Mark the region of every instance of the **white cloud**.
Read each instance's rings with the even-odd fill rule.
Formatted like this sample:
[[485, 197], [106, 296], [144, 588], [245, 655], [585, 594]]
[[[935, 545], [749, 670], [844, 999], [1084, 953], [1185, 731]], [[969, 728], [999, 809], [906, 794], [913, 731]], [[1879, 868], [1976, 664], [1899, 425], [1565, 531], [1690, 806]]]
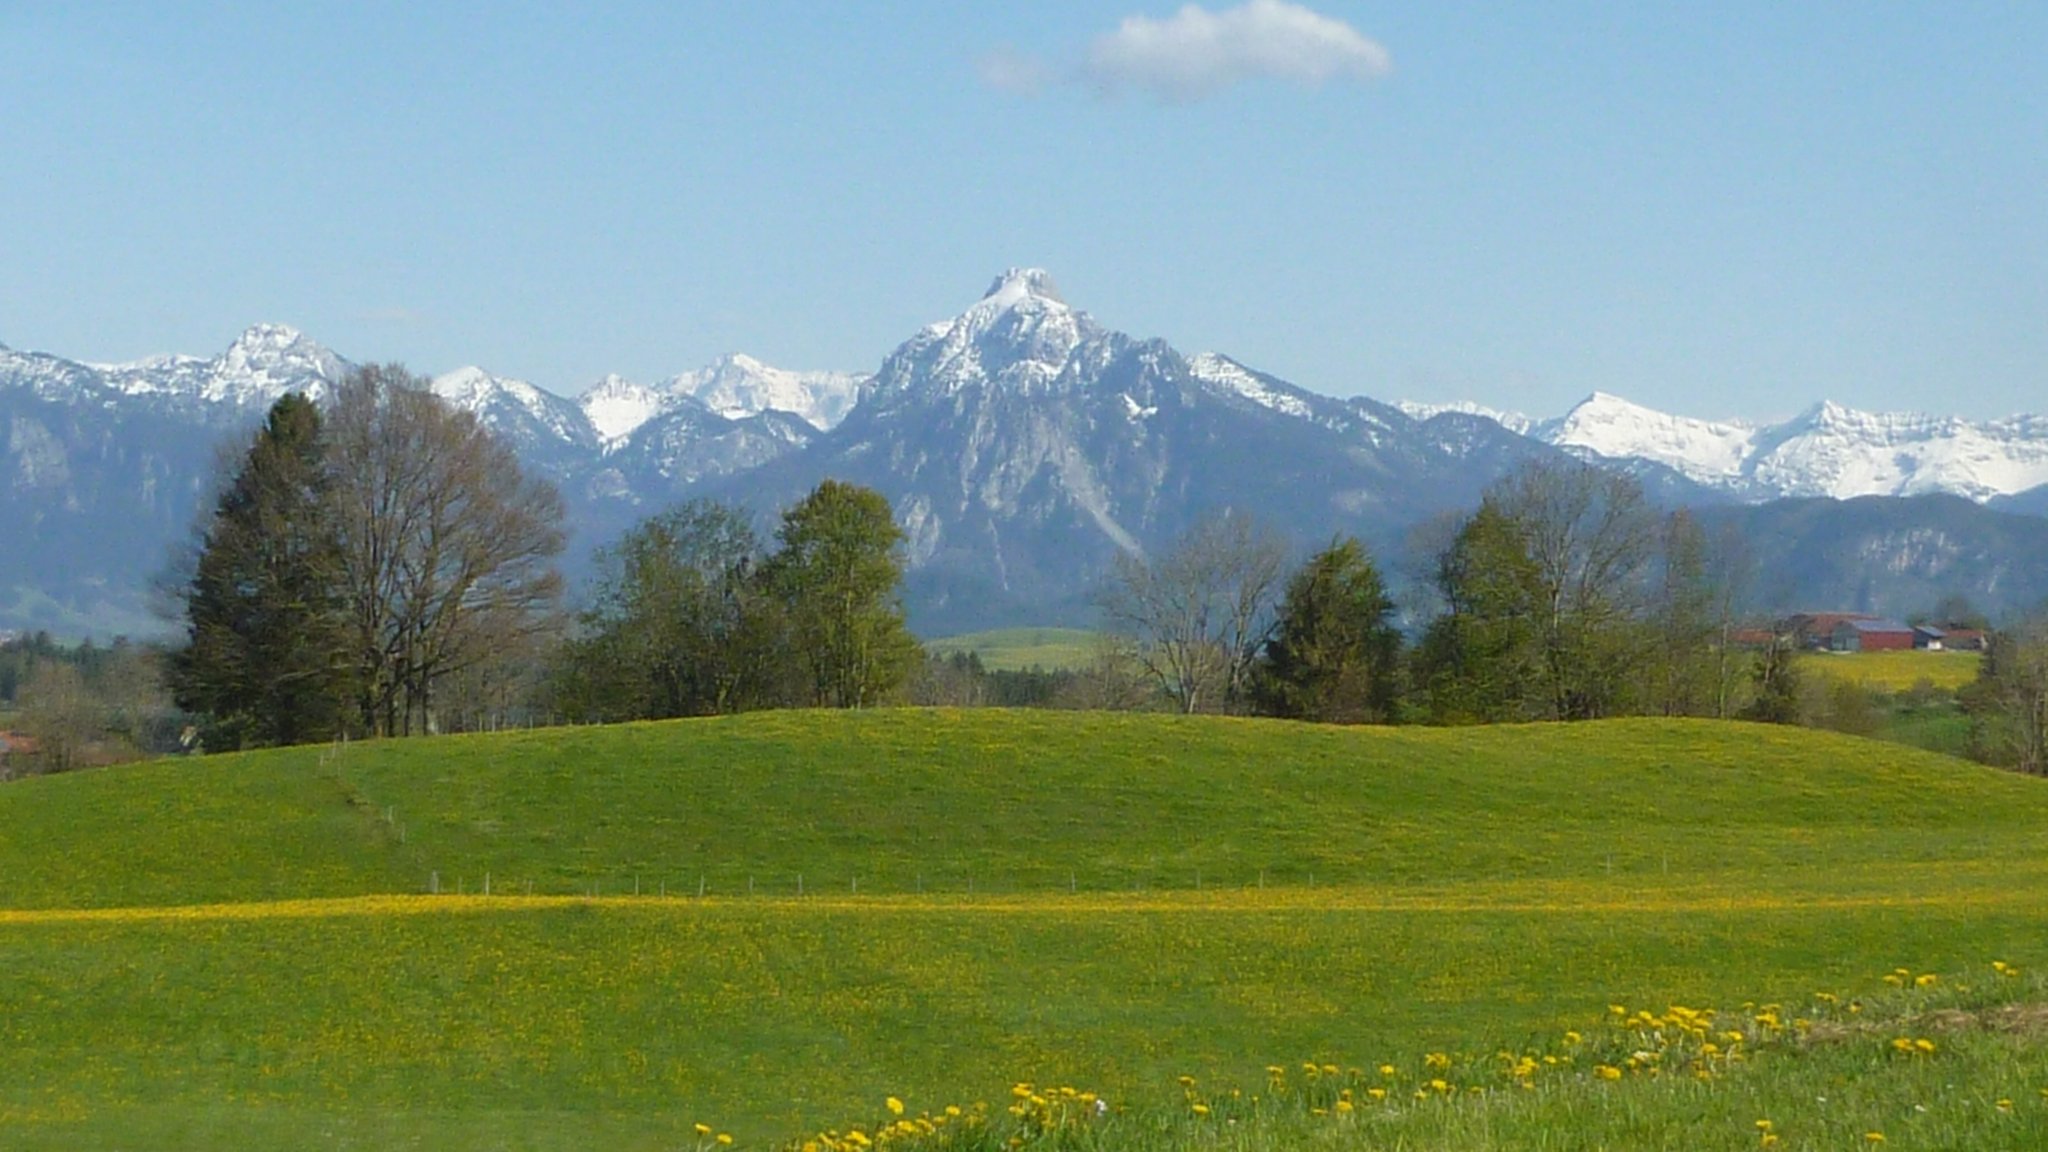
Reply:
[[1168, 100], [1194, 100], [1248, 79], [1273, 78], [1313, 87], [1337, 79], [1366, 80], [1385, 74], [1392, 67], [1388, 50], [1347, 23], [1284, 0], [1250, 0], [1238, 6], [1213, 12], [1191, 3], [1168, 19], [1128, 16], [1116, 30], [1093, 41], [1080, 75], [1105, 93], [1135, 88]]

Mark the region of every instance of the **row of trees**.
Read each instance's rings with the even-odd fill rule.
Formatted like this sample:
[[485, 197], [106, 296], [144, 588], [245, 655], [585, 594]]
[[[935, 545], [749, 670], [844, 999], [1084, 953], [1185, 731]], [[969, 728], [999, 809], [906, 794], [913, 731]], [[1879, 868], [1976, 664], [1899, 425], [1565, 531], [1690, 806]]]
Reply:
[[0, 761], [0, 778], [62, 771], [121, 762], [177, 750], [186, 722], [162, 688], [161, 654], [154, 648], [119, 640], [106, 647], [87, 642], [76, 647], [61, 645], [44, 632], [0, 643], [0, 729], [14, 730], [32, 739], [34, 752], [16, 753]]
[[[902, 533], [880, 493], [829, 480], [785, 511], [765, 542], [745, 508], [690, 502], [643, 521], [601, 555], [591, 607], [572, 620], [559, 611], [562, 501], [548, 484], [524, 475], [511, 451], [396, 365], [354, 370], [322, 407], [300, 396], [282, 398], [228, 475], [178, 595], [188, 635], [166, 669], [177, 705], [202, 718], [209, 748], [435, 731], [521, 706], [537, 716], [583, 722], [696, 715], [785, 706], [860, 707], [903, 700], [1245, 712], [1321, 721], [1479, 723], [1652, 714], [1797, 718], [1797, 669], [1783, 645], [1745, 652], [1733, 641], [1749, 580], [1740, 542], [1711, 535], [1686, 513], [1659, 514], [1629, 476], [1565, 462], [1528, 463], [1492, 487], [1473, 514], [1431, 526], [1411, 617], [1428, 621], [1406, 641], [1386, 579], [1359, 541], [1338, 538], [1292, 569], [1287, 541], [1243, 515], [1212, 516], [1155, 556], [1122, 555], [1100, 601], [1109, 634], [1093, 667], [1065, 674], [994, 677], [967, 661], [929, 661], [907, 629], [900, 599]], [[1988, 662], [1982, 709], [1996, 709], [2010, 760], [2039, 769], [2048, 759], [2048, 711], [2029, 719], [2017, 701], [2048, 699], [2048, 674], [2029, 663], [2037, 649], [2017, 634]]]
[[600, 557], [601, 574], [592, 607], [582, 615], [580, 633], [564, 650], [556, 683], [557, 705], [569, 720], [588, 721], [677, 717], [786, 706], [863, 707], [896, 700], [923, 656], [908, 628], [899, 596], [902, 533], [885, 498], [870, 489], [828, 480], [782, 514], [772, 551], [764, 550], [745, 509], [713, 502], [691, 502], [644, 521]]
[[1575, 464], [1538, 461], [1496, 483], [1473, 515], [1441, 526], [1426, 584], [1437, 603], [1413, 650], [1405, 650], [1385, 579], [1358, 541], [1337, 539], [1288, 576], [1286, 541], [1238, 516], [1203, 521], [1157, 559], [1125, 556], [1103, 601], [1105, 617], [1124, 637], [1160, 693], [1183, 711], [1230, 710], [1328, 721], [1473, 723], [1580, 719], [1639, 713], [1728, 716], [1754, 703], [1758, 665], [1732, 643], [1745, 587], [1743, 552], [1734, 540], [1712, 538], [1685, 512], [1659, 516], [1631, 477]]

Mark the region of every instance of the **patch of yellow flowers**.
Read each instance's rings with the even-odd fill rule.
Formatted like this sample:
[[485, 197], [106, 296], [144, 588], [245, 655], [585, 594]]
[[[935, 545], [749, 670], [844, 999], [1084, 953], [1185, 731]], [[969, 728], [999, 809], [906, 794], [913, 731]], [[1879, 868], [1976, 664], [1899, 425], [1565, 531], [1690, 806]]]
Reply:
[[[1489, 1092], [1533, 1089], [1546, 1079], [1581, 1078], [1597, 1083], [1682, 1076], [1709, 1082], [1762, 1051], [1809, 1033], [1814, 1021], [1774, 1003], [1746, 1003], [1738, 1014], [1672, 1004], [1660, 1012], [1611, 1004], [1605, 1026], [1591, 1037], [1571, 1030], [1547, 1047], [1497, 1051], [1491, 1060], [1456, 1057], [1444, 1051], [1425, 1052], [1410, 1073], [1391, 1062], [1363, 1068], [1318, 1061], [1268, 1065], [1263, 1090], [1205, 1092], [1191, 1074], [1176, 1078], [1184, 1101], [1179, 1120], [1193, 1130], [1275, 1116], [1305, 1116], [1344, 1124], [1368, 1108], [1418, 1107]], [[984, 1103], [911, 1116], [900, 1097], [885, 1098], [885, 1117], [871, 1125], [821, 1133], [788, 1146], [791, 1152], [863, 1152], [893, 1146], [906, 1151], [964, 1146], [1016, 1149], [1072, 1146], [1120, 1111], [1096, 1092], [1018, 1082], [1000, 1119]], [[1844, 1019], [1862, 1012], [1863, 1002], [1817, 991], [1811, 1011], [1817, 1017]], [[1940, 1047], [1927, 1036], [1896, 1035], [1885, 1046], [1902, 1059], [1933, 1058]], [[1910, 995], [1937, 987], [1937, 976], [1901, 968], [1884, 975], [1882, 981]], [[1777, 1123], [1765, 1117], [1754, 1122], [1760, 1147], [1775, 1148], [1782, 1142]], [[713, 1129], [698, 1124], [699, 1152], [715, 1152]], [[1990, 965], [1999, 978], [2018, 976], [2019, 970], [2002, 960]], [[1872, 1130], [1864, 1134], [1866, 1144], [1884, 1143], [1884, 1133]], [[2000, 1098], [1996, 1106], [2001, 1113], [2013, 1112], [2012, 1100]], [[719, 1132], [715, 1144], [730, 1144], [731, 1137]]]

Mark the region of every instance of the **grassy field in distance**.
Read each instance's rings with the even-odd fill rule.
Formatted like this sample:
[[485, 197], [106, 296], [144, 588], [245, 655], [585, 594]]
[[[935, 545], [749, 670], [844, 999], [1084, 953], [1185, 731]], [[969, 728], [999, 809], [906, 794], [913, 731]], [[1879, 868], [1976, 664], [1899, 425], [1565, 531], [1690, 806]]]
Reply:
[[1036, 668], [1048, 671], [1083, 668], [1093, 660], [1098, 633], [1068, 628], [1011, 628], [943, 637], [926, 641], [925, 646], [931, 652], [943, 656], [959, 652], [972, 652], [978, 654], [984, 667], [992, 671], [1021, 671]]
[[1952, 691], [1976, 679], [1982, 656], [1976, 652], [1919, 651], [1915, 650], [1845, 653], [1809, 653], [1800, 663], [1801, 668], [1825, 679], [1853, 682], [1874, 690], [1891, 693], [1904, 692], [1925, 679], [1939, 690]]
[[[1895, 746], [1793, 729], [1652, 720], [1500, 729], [1356, 730], [1172, 716], [903, 711], [804, 713], [271, 752], [79, 774], [0, 787], [0, 1021], [0, 1145], [8, 1148], [298, 1146], [698, 1148], [700, 1121], [756, 1147], [827, 1126], [876, 1125], [892, 1095], [916, 1113], [985, 1100], [1003, 1118], [1013, 1082], [1076, 1086], [1115, 1101], [1135, 1149], [1204, 1143], [1176, 1078], [1189, 1075], [1220, 1114], [1226, 1083], [1257, 1095], [1268, 1065], [1397, 1066], [1406, 1092], [1437, 1078], [1423, 1056], [1445, 1052], [1458, 1082], [1529, 1093], [1493, 1104], [1404, 1101], [1331, 1146], [1493, 1147], [1512, 1126], [1570, 1114], [1584, 1139], [1547, 1138], [1549, 1147], [1654, 1146], [1688, 1117], [1717, 1119], [1702, 1147], [1755, 1147], [1753, 1107], [1836, 1136], [1937, 1076], [1884, 1055], [1885, 1034], [1813, 1057], [1790, 1052], [1782, 1085], [1759, 1062], [1705, 1096], [1644, 1078], [1522, 1089], [1500, 1076], [1498, 1050], [1553, 1049], [1567, 1030], [1596, 1033], [1610, 1004], [1719, 1006], [1735, 1026], [1777, 998], [1806, 1007], [1820, 989], [1878, 1001], [1895, 966], [1974, 983], [1992, 959], [2048, 968], [2048, 791], [2034, 781]], [[2041, 1112], [2039, 1051], [1989, 1029], [1982, 1040], [1942, 1038], [1941, 1073]], [[1326, 1113], [1245, 1117], [1279, 1148], [1332, 1139]], [[1867, 1101], [1839, 1114], [1788, 1110], [1812, 1084], [1844, 1076], [1844, 1062], [1865, 1087], [1811, 1093]], [[1994, 1147], [2002, 1129], [1943, 1122], [1953, 1146]]]

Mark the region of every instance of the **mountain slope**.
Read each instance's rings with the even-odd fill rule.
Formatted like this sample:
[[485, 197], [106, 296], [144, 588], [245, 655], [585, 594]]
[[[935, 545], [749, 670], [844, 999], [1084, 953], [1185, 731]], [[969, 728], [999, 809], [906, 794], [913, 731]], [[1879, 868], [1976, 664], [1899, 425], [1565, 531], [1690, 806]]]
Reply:
[[1304, 541], [1355, 531], [1384, 546], [1433, 512], [1469, 503], [1502, 464], [1546, 449], [1482, 420], [1425, 425], [1384, 404], [1317, 396], [1218, 356], [1186, 357], [1165, 343], [1116, 333], [1066, 304], [1044, 271], [1013, 268], [966, 312], [923, 329], [885, 359], [863, 404], [808, 450], [737, 477], [721, 491], [761, 507], [778, 507], [828, 475], [874, 486], [890, 497], [909, 538], [910, 596], [919, 626], [950, 631], [1008, 619], [1085, 619], [1094, 587], [1118, 551], [1144, 552], [1163, 545], [1203, 515], [1229, 509], [1253, 514]]
[[[1538, 422], [1468, 406], [1395, 405], [1315, 394], [1223, 355], [1190, 353], [1113, 330], [1067, 303], [1045, 271], [1013, 268], [961, 313], [923, 328], [894, 350], [875, 374], [786, 372], [737, 354], [650, 386], [608, 376], [572, 400], [476, 367], [443, 374], [432, 387], [512, 444], [529, 467], [562, 487], [573, 532], [564, 562], [572, 578], [586, 573], [590, 554], [636, 519], [678, 499], [712, 495], [746, 503], [766, 521], [826, 476], [872, 485], [891, 499], [909, 538], [907, 599], [919, 628], [949, 632], [1018, 624], [1093, 623], [1092, 595], [1119, 552], [1153, 553], [1204, 515], [1240, 511], [1276, 526], [1304, 548], [1344, 532], [1362, 537], [1397, 574], [1420, 567], [1401, 555], [1415, 525], [1473, 506], [1486, 485], [1520, 462], [1564, 452], [1636, 475], [1659, 503], [1702, 507], [1783, 497], [1950, 491], [2012, 511], [2048, 512], [2048, 421], [2022, 417], [1986, 423], [1862, 414], [1825, 404], [1781, 425], [1692, 421], [1598, 393], [1560, 419]], [[147, 626], [143, 589], [191, 526], [213, 483], [217, 445], [240, 443], [266, 406], [288, 390], [324, 395], [349, 362], [291, 327], [258, 324], [216, 357], [171, 356], [103, 366], [0, 348], [0, 626], [109, 632]], [[1909, 502], [1875, 512], [1826, 506], [1756, 515], [1754, 531], [1855, 537], [1869, 587], [1850, 587], [1851, 560], [1821, 566], [1813, 553], [1764, 540], [1786, 594], [1906, 605], [1943, 580], [1991, 609], [2023, 603], [2036, 522], [2006, 522], [1984, 507], [1953, 505], [1932, 520]]]
[[1824, 608], [1898, 617], [1934, 607], [1944, 595], [1959, 592], [1987, 611], [2031, 609], [2048, 602], [2048, 522], [2039, 517], [1995, 511], [1954, 495], [1939, 494], [1911, 497], [1859, 497], [1845, 502], [1815, 497], [1701, 511], [1705, 523], [1731, 525], [1745, 542], [1757, 566], [1756, 602], [1760, 608], [1784, 610]]

